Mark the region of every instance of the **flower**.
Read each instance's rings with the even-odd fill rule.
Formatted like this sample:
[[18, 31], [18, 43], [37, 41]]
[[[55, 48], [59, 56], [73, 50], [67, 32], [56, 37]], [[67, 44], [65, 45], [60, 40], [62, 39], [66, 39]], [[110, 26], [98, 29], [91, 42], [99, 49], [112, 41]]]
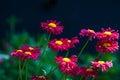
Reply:
[[94, 30], [88, 29], [81, 29], [81, 32], [80, 30], [79, 35], [83, 37], [86, 36], [90, 37], [90, 39], [95, 38], [95, 36], [96, 34]]
[[69, 58], [64, 57], [66, 58], [61, 57], [63, 56], [56, 57], [56, 63], [59, 63], [59, 69], [65, 73], [66, 74], [70, 74], [71, 70], [76, 66], [77, 66], [76, 61], [77, 63], [77, 56], [75, 55], [73, 55]]
[[46, 78], [43, 76], [38, 76], [32, 75], [31, 80], [51, 80], [47, 78]]
[[103, 39], [112, 40], [119, 39], [119, 35], [118, 30], [116, 31], [112, 29], [110, 27], [105, 29], [103, 28], [100, 29], [103, 31], [99, 32], [96, 32], [96, 38], [99, 39]]
[[51, 48], [56, 52], [66, 50], [70, 49], [69, 48], [67, 41], [67, 39], [60, 38], [62, 39], [55, 39], [51, 41], [48, 43], [48, 47]]
[[115, 52], [117, 49], [118, 51], [119, 46], [117, 41], [105, 40], [101, 40], [103, 41], [98, 41], [96, 45], [96, 50], [99, 52], [105, 52], [103, 53], [112, 52], [112, 53]]
[[34, 60], [36, 60], [38, 58], [39, 54], [41, 51], [40, 52], [39, 47], [31, 47], [26, 44], [27, 45], [25, 45], [20, 48], [16, 50], [13, 50], [10, 55], [11, 57], [14, 56], [18, 57], [22, 60], [25, 60], [31, 58]]
[[100, 61], [92, 61], [91, 64], [94, 68], [102, 68], [102, 72], [106, 71], [107, 73], [108, 69], [109, 68], [113, 66], [112, 61], [106, 61], [108, 62]]
[[78, 37], [73, 37], [70, 41], [69, 39], [67, 40], [69, 48], [71, 48], [75, 47], [75, 44], [79, 43], [79, 41]]
[[87, 67], [81, 67], [81, 69], [80, 67], [78, 71], [79, 75], [84, 76], [87, 78], [88, 77], [96, 77], [97, 79], [98, 76], [97, 71], [98, 70], [93, 68]]
[[45, 30], [50, 33], [55, 34], [57, 35], [62, 33], [63, 29], [63, 26], [58, 25], [61, 23], [59, 22], [58, 22], [55, 20], [48, 20], [45, 22], [41, 22], [41, 27], [44, 31]]

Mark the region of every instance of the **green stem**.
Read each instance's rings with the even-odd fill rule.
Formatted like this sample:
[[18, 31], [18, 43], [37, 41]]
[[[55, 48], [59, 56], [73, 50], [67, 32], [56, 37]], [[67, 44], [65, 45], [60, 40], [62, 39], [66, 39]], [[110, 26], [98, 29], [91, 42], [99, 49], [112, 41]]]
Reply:
[[65, 56], [66, 57], [68, 57], [69, 51], [70, 50], [68, 50]]
[[96, 79], [94, 78], [93, 76], [92, 80]]
[[26, 75], [25, 80], [27, 80], [28, 74], [28, 62], [27, 59], [25, 65], [26, 63]]
[[19, 59], [19, 68], [20, 74], [19, 72], [20, 80], [22, 80], [22, 74], [21, 67], [21, 63]]
[[45, 48], [43, 49], [42, 56], [43, 56], [47, 48], [48, 41], [50, 40], [51, 32], [48, 36], [47, 43], [46, 41]]
[[79, 58], [81, 54], [87, 45], [89, 41], [89, 39], [88, 39], [80, 51], [78, 55], [78, 59]]
[[84, 79], [83, 78], [83, 76], [81, 76], [80, 80]]

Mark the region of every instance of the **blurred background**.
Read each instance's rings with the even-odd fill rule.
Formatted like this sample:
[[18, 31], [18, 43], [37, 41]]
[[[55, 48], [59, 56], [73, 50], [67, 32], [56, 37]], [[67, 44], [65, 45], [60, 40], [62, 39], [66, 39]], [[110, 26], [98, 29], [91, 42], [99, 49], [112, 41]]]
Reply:
[[[116, 30], [120, 30], [120, 5], [119, 1], [115, 0], [98, 1], [94, 0], [90, 1], [84, 0], [85, 1], [77, 0], [1, 0], [0, 3], [0, 80], [13, 80], [16, 78], [12, 76], [16, 73], [17, 70], [16, 65], [11, 66], [10, 63], [11, 63], [11, 59], [9, 57], [10, 52], [14, 49], [16, 49], [23, 45], [27, 43], [33, 46], [38, 46], [43, 47], [44, 45], [44, 40], [46, 40], [47, 34], [43, 31], [40, 28], [40, 22], [48, 20], [55, 20], [60, 21], [62, 26], [64, 26], [64, 30], [62, 34], [57, 36], [55, 35], [52, 36], [51, 39], [55, 38], [66, 37], [71, 38], [75, 36], [78, 36], [79, 31], [83, 28], [88, 28], [93, 29], [96, 31], [100, 31], [101, 27], [108, 28], [106, 27], [111, 27], [111, 28]], [[108, 54], [106, 58], [110, 60], [112, 59], [115, 65], [108, 73], [102, 73], [100, 78], [99, 76], [99, 80], [112, 80], [112, 79], [116, 80], [120, 80], [119, 76], [120, 70], [120, 59], [119, 57], [120, 55], [118, 50], [115, 54]], [[81, 59], [82, 63], [80, 64], [88, 65], [88, 64], [97, 54], [95, 53], [97, 53], [93, 47], [87, 47], [85, 52], [83, 52], [87, 54], [83, 54]], [[85, 38], [81, 39], [80, 40], [80, 45], [77, 45], [77, 48], [71, 50], [70, 54], [76, 54], [80, 51], [81, 45], [85, 43], [86, 38], [84, 39]], [[88, 44], [88, 46], [94, 46], [96, 42], [92, 41], [94, 42]], [[6, 77], [8, 75], [9, 79]], [[41, 44], [42, 42], [43, 40], [43, 44]], [[84, 60], [86, 57], [86, 61]], [[12, 71], [7, 71], [10, 70]]]

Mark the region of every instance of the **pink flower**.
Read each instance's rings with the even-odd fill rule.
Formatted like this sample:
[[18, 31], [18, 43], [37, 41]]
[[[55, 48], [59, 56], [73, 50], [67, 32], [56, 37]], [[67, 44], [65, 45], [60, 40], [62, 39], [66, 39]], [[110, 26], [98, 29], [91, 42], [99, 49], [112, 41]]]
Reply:
[[81, 67], [81, 69], [80, 67], [78, 71], [79, 75], [83, 76], [87, 78], [88, 77], [96, 77], [97, 78], [98, 77], [97, 70], [97, 69], [86, 67]]
[[102, 28], [101, 27], [102, 32], [96, 32], [96, 38], [99, 39], [103, 39], [112, 40], [119, 39], [119, 35], [118, 30], [116, 31], [112, 29], [110, 27], [106, 29]]
[[58, 40], [56, 39], [53, 40], [48, 43], [48, 47], [52, 49], [56, 52], [61, 51], [68, 50], [69, 48], [68, 44], [67, 39], [64, 39], [62, 38]]
[[112, 41], [108, 40], [110, 41], [106, 40], [101, 40], [103, 41], [98, 41], [96, 45], [96, 50], [99, 52], [105, 52], [103, 53], [112, 52], [112, 53], [115, 52], [117, 49], [118, 51], [119, 46], [117, 41]]
[[71, 48], [75, 47], [75, 44], [79, 43], [79, 41], [78, 37], [73, 37], [70, 41], [69, 39], [67, 40], [69, 48]]
[[94, 61], [96, 62], [92, 61], [91, 64], [94, 68], [102, 68], [102, 72], [106, 71], [107, 73], [108, 69], [109, 68], [113, 66], [112, 61], [106, 61], [108, 62], [100, 61]]
[[90, 37], [90, 39], [95, 38], [95, 36], [96, 34], [94, 30], [88, 29], [81, 29], [81, 32], [80, 30], [79, 35], [83, 37], [86, 36]]
[[73, 55], [69, 58], [64, 57], [66, 58], [61, 57], [63, 56], [56, 57], [56, 63], [59, 63], [59, 67], [61, 71], [62, 71], [66, 74], [70, 74], [71, 70], [76, 66], [77, 66], [76, 61], [77, 63], [77, 56], [75, 55]]
[[17, 50], [13, 50], [10, 55], [10, 56], [14, 57], [13, 56], [19, 57], [21, 60], [25, 60], [31, 58], [34, 60], [36, 60], [38, 57], [41, 51], [40, 52], [39, 47], [31, 47], [26, 44], [26, 45], [23, 46]]
[[43, 76], [38, 76], [32, 75], [31, 80], [51, 80], [47, 78], [46, 78]]
[[58, 25], [61, 23], [59, 22], [58, 22], [55, 20], [48, 20], [45, 22], [41, 22], [41, 27], [44, 31], [45, 30], [50, 33], [55, 34], [57, 35], [62, 33], [63, 29], [63, 26]]

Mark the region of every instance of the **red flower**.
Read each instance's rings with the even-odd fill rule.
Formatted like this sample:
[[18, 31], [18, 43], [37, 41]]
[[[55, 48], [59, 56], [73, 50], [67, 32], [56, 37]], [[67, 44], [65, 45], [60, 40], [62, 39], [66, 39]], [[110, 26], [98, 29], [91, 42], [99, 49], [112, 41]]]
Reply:
[[116, 31], [112, 29], [110, 27], [106, 29], [102, 28], [101, 27], [102, 32], [97, 32], [96, 34], [96, 38], [99, 39], [103, 39], [112, 40], [119, 39], [119, 35], [118, 30]]
[[66, 74], [70, 74], [71, 70], [76, 66], [77, 66], [76, 61], [77, 63], [77, 56], [75, 55], [73, 55], [69, 58], [63, 58], [62, 56], [56, 57], [56, 62], [59, 63], [59, 67], [61, 71], [62, 71]]
[[87, 78], [88, 77], [96, 77], [97, 78], [98, 77], [97, 70], [93, 68], [83, 67], [81, 67], [78, 71], [79, 75], [84, 76]]
[[51, 80], [47, 78], [46, 78], [43, 76], [37, 76], [33, 75], [31, 78], [31, 80]]
[[92, 61], [91, 64], [94, 68], [102, 68], [102, 71], [106, 71], [107, 73], [108, 69], [109, 68], [113, 66], [112, 61], [106, 61], [108, 62], [100, 61], [94, 61], [96, 62]]
[[80, 30], [79, 35], [83, 37], [86, 36], [90, 37], [90, 39], [95, 38], [95, 34], [96, 34], [94, 30], [88, 29], [81, 29], [81, 32]]
[[53, 49], [55, 52], [59, 51], [68, 50], [69, 48], [67, 41], [67, 39], [64, 39], [62, 38], [58, 40], [56, 39], [53, 40], [48, 43], [48, 47]]
[[41, 27], [44, 31], [45, 30], [50, 33], [55, 34], [57, 35], [62, 33], [63, 29], [63, 26], [58, 25], [61, 23], [59, 22], [58, 22], [55, 20], [49, 20], [45, 22], [41, 22]]
[[118, 51], [119, 46], [117, 41], [112, 41], [108, 40], [110, 41], [106, 40], [101, 40], [103, 41], [98, 41], [96, 46], [96, 50], [99, 52], [105, 52], [103, 53], [112, 52], [112, 53], [115, 52], [117, 49]]
[[10, 56], [14, 56], [18, 57], [22, 60], [25, 60], [31, 58], [34, 60], [36, 60], [38, 57], [40, 52], [39, 47], [31, 47], [27, 45], [25, 45], [23, 46], [17, 50], [13, 50], [10, 55]]
[[79, 41], [78, 37], [73, 37], [70, 41], [69, 39], [67, 40], [69, 48], [71, 48], [75, 47], [75, 44], [79, 43]]

